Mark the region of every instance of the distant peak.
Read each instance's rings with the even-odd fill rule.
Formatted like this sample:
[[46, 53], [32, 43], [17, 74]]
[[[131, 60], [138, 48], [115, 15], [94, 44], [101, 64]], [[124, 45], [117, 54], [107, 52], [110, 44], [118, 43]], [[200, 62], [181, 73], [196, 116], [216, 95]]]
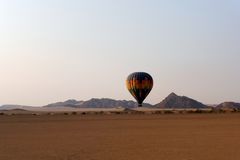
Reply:
[[173, 92], [171, 94], [170, 93], [168, 97], [176, 97], [178, 95]]
[[76, 102], [78, 101], [74, 99], [68, 99], [70, 100], [66, 100], [65, 103], [69, 103]]
[[172, 92], [172, 93], [161, 102], [155, 106], [162, 108], [202, 108], [207, 106], [203, 104], [202, 103], [190, 98], [183, 96], [179, 96]]

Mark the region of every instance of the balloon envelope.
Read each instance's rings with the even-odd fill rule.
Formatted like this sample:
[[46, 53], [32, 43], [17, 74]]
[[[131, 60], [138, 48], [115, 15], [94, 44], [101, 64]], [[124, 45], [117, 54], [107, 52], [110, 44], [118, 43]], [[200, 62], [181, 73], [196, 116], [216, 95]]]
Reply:
[[131, 74], [127, 77], [126, 84], [127, 88], [133, 97], [137, 100], [138, 104], [138, 106], [142, 106], [142, 104], [145, 98], [147, 97], [151, 90], [153, 86], [153, 81], [152, 77], [148, 73], [142, 72], [136, 72]]

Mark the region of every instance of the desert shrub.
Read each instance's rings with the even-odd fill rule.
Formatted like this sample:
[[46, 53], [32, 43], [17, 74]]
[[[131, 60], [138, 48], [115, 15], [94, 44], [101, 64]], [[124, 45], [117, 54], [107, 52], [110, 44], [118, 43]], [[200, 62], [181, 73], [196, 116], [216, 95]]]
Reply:
[[143, 111], [139, 111], [135, 112], [135, 114], [145, 114], [145, 112]]
[[69, 113], [67, 112], [62, 113], [65, 115], [69, 115]]
[[186, 113], [190, 113], [191, 114], [192, 113], [196, 113], [197, 110], [186, 110]]
[[163, 112], [165, 113], [163, 114], [173, 114], [175, 112], [171, 110], [167, 110]]
[[183, 112], [183, 110], [181, 110], [177, 111], [178, 114], [182, 114]]
[[153, 114], [162, 114], [164, 112], [160, 111], [157, 111], [153, 112]]
[[77, 115], [77, 112], [73, 111], [71, 114], [73, 115]]
[[85, 115], [86, 115], [86, 112], [83, 112], [80, 114]]
[[194, 112], [197, 113], [204, 113], [204, 111], [200, 109], [198, 109]]
[[219, 108], [218, 113], [226, 113], [226, 110], [222, 109], [220, 109]]
[[214, 109], [212, 107], [211, 110], [210, 109], [208, 113], [214, 113]]
[[212, 108], [210, 112], [211, 113], [224, 113], [226, 112], [222, 109], [220, 109]]
[[230, 112], [235, 113], [239, 111], [237, 110], [239, 109], [235, 108]]
[[2, 113], [1, 111], [0, 115], [4, 115], [3, 111]]
[[121, 114], [125, 114], [125, 112], [119, 111], [111, 111], [110, 114], [118, 114], [116, 115]]
[[222, 113], [226, 113], [227, 111], [223, 109], [213, 109], [209, 112], [212, 113], [217, 113], [215, 114]]
[[99, 114], [102, 114], [100, 115], [104, 114], [104, 111], [100, 111]]

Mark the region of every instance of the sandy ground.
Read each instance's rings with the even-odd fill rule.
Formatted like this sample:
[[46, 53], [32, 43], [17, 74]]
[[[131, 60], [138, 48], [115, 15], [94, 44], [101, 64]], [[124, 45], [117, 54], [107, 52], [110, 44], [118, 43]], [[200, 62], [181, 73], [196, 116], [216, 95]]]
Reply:
[[179, 114], [165, 115], [43, 115], [39, 116], [25, 115], [0, 116], [0, 160], [162, 160], [240, 160], [240, 114], [231, 114], [189, 114], [183, 115]]

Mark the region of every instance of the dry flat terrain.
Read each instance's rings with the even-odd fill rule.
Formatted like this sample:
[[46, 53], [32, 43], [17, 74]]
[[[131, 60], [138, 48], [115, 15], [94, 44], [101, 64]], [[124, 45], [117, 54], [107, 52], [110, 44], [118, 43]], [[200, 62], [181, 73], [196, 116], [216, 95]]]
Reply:
[[28, 115], [24, 115], [0, 116], [0, 160], [240, 160], [240, 114], [175, 114], [172, 115], [42, 115], [38, 116]]

